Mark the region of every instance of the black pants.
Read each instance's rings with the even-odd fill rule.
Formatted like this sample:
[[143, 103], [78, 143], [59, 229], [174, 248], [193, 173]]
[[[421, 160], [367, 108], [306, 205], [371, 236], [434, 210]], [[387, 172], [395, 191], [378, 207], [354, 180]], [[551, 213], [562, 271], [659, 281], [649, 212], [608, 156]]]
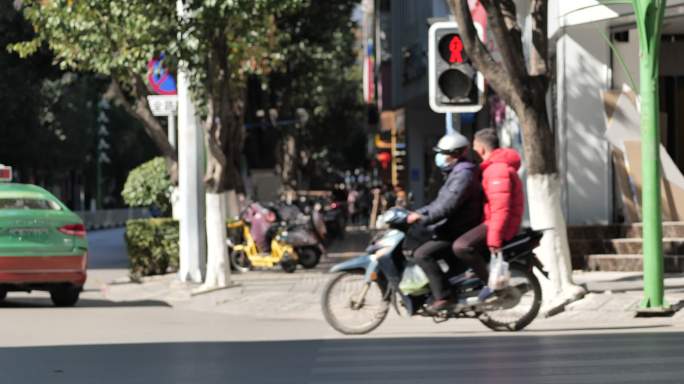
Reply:
[[446, 261], [450, 269], [457, 269], [457, 261], [452, 252], [452, 240], [441, 240], [437, 239], [428, 241], [416, 249], [414, 253], [414, 257], [416, 262], [425, 272], [429, 280], [431, 290], [436, 300], [444, 299], [449, 296], [449, 286], [446, 275], [442, 271], [438, 263], [440, 259]]
[[453, 254], [471, 268], [477, 275], [486, 284], [488, 280], [488, 270], [484, 258], [486, 250], [486, 240], [487, 228], [485, 224], [480, 224], [462, 235], [455, 240], [452, 245]]

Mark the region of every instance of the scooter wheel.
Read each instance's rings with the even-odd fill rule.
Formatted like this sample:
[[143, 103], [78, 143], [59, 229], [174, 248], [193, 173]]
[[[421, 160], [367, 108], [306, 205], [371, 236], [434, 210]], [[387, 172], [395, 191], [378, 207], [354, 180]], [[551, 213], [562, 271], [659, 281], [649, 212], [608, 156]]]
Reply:
[[297, 261], [292, 259], [290, 255], [286, 252], [283, 256], [281, 261], [280, 264], [283, 270], [288, 273], [292, 273], [296, 271], [297, 265]]
[[295, 262], [291, 261], [283, 261], [285, 262], [281, 262], [281, 266], [284, 271], [288, 273], [293, 273], [296, 271], [297, 265]]
[[310, 269], [315, 268], [318, 264], [320, 260], [320, 253], [316, 249], [308, 248], [299, 248], [297, 252], [299, 260], [299, 264], [306, 269]]
[[230, 261], [232, 269], [239, 272], [248, 272], [251, 268], [251, 264], [246, 254], [242, 251], [231, 251], [230, 254]]

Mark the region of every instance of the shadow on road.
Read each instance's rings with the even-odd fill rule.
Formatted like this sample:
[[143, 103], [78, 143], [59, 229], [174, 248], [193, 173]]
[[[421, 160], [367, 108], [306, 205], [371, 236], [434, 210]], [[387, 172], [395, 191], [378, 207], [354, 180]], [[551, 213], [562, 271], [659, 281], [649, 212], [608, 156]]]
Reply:
[[[111, 308], [134, 307], [170, 307], [170, 305], [165, 302], [156, 300], [145, 300], [118, 302], [100, 299], [81, 298], [78, 302], [75, 307], [80, 308]], [[5, 308], [54, 308], [53, 304], [49, 298], [12, 298], [10, 297], [0, 302], [0, 309]]]
[[13, 363], [3, 365], [3, 380], [15, 384], [28, 383], [196, 383], [323, 384], [342, 383], [387, 384], [480, 383], [669, 383], [682, 382], [681, 354], [684, 350], [684, 333], [623, 333], [617, 334], [554, 336], [449, 337], [435, 338], [353, 338], [326, 340], [261, 341], [249, 342], [206, 342], [90, 345], [0, 348], [0, 361]]

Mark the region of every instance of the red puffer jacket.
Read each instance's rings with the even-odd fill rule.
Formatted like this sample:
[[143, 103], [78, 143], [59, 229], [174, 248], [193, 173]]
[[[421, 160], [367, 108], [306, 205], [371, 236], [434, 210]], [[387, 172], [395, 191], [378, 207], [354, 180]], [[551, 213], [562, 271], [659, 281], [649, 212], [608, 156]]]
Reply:
[[509, 240], [516, 235], [519, 230], [524, 212], [524, 200], [522, 183], [517, 173], [521, 163], [521, 159], [518, 153], [514, 150], [506, 148], [500, 148], [493, 151], [490, 157], [480, 165], [482, 172], [482, 183], [485, 196], [484, 212], [487, 229], [487, 243], [488, 247], [500, 248], [504, 242]]

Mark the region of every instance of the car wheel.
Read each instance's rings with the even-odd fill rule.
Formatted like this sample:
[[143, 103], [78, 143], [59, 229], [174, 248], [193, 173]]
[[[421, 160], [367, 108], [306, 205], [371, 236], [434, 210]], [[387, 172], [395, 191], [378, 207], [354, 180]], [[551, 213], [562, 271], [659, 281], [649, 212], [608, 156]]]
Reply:
[[65, 285], [57, 287], [50, 290], [50, 294], [53, 304], [58, 307], [67, 307], [74, 306], [79, 299], [80, 293], [82, 287], [70, 285]]

